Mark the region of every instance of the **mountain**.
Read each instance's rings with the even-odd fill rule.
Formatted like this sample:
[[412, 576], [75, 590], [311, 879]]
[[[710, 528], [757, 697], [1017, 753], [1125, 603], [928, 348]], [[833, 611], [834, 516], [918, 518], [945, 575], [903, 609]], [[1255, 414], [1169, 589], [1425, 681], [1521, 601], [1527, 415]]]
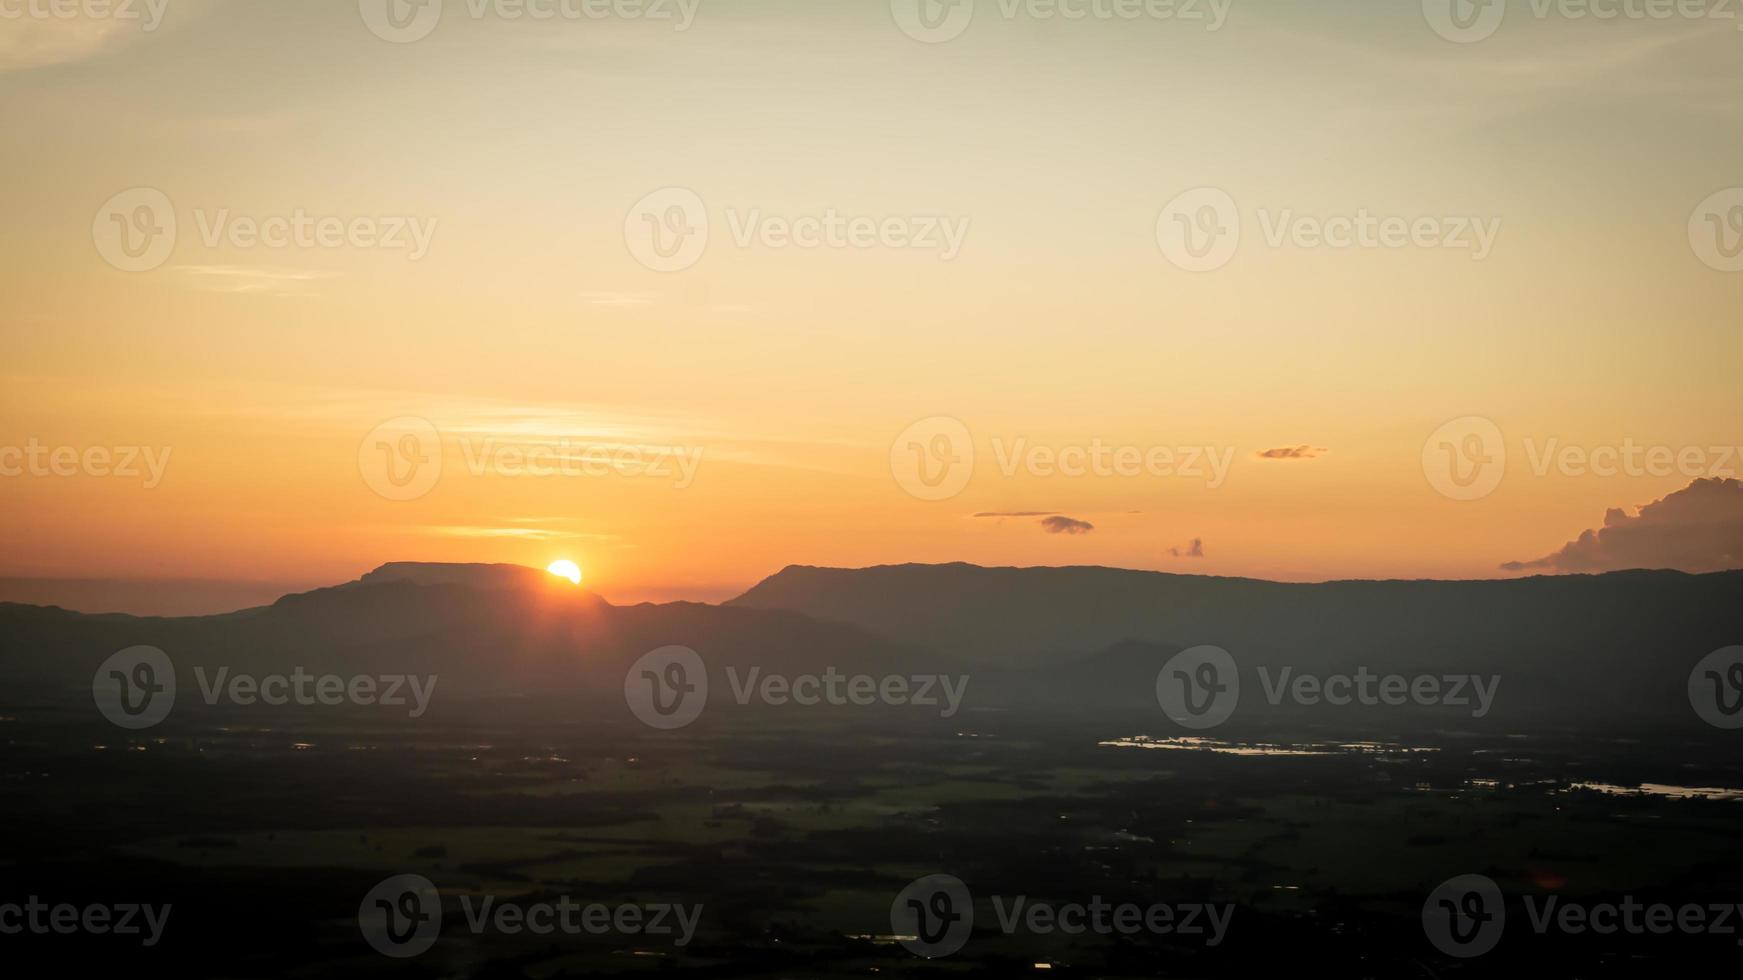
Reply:
[[[195, 691], [194, 669], [256, 675], [306, 673], [438, 675], [443, 705], [487, 699], [537, 700], [626, 714], [623, 689], [625, 674], [638, 657], [661, 646], [680, 645], [695, 648], [722, 689], [725, 669], [792, 675], [837, 670], [868, 673], [937, 669], [934, 657], [852, 627], [776, 610], [739, 609], [691, 603], [618, 606], [541, 571], [510, 566], [442, 566], [395, 563], [339, 586], [283, 597], [271, 606], [218, 616], [163, 618], [81, 614], [50, 607], [0, 604], [0, 674], [5, 706], [71, 704], [89, 708], [93, 673], [110, 654], [135, 645], [157, 646], [172, 658], [182, 690]], [[191, 699], [178, 694], [177, 713]]]
[[1207, 644], [1225, 648], [1244, 669], [1326, 673], [1376, 672], [1500, 675], [1503, 686], [1498, 717], [1518, 724], [1544, 720], [1595, 727], [1622, 720], [1687, 719], [1689, 671], [1703, 656], [1743, 640], [1743, 571], [1693, 575], [1666, 570], [1492, 581], [1360, 581], [1295, 584], [1102, 568], [991, 568], [952, 564], [887, 566], [863, 569], [788, 567], [727, 604], [735, 608], [788, 611], [861, 628], [905, 644], [929, 648], [977, 665], [997, 681], [1029, 673], [1032, 687], [1070, 687], [1076, 675], [1108, 676], [1112, 663], [1129, 661], [1133, 643], [1150, 646], [1157, 668], [1166, 651]]
[[[1711, 735], [1690, 708], [1690, 670], [1703, 656], [1743, 639], [1743, 573], [1638, 572], [1481, 582], [1350, 582], [1290, 584], [1097, 568], [986, 568], [958, 565], [848, 569], [788, 568], [727, 604], [672, 603], [619, 606], [534, 568], [394, 563], [346, 584], [283, 597], [271, 605], [218, 616], [163, 618], [80, 614], [54, 608], [0, 603], [0, 709], [55, 710], [90, 717], [93, 675], [111, 654], [139, 644], [161, 648], [177, 668], [177, 719], [202, 711], [195, 675], [238, 674], [437, 675], [436, 713], [491, 704], [506, 724], [539, 712], [630, 721], [623, 685], [635, 661], [654, 649], [678, 644], [695, 650], [709, 671], [711, 703], [732, 701], [727, 672], [775, 674], [943, 675], [970, 680], [964, 708], [1012, 721], [1085, 726], [1135, 725], [1172, 731], [1157, 705], [1157, 676], [1183, 648], [1212, 644], [1229, 652], [1241, 673], [1240, 712], [1225, 735], [1247, 724], [1515, 731], [1664, 729]], [[1444, 705], [1325, 705], [1276, 698], [1286, 670], [1291, 678], [1373, 674], [1406, 678], [1475, 676], [1501, 684], [1488, 714]]]

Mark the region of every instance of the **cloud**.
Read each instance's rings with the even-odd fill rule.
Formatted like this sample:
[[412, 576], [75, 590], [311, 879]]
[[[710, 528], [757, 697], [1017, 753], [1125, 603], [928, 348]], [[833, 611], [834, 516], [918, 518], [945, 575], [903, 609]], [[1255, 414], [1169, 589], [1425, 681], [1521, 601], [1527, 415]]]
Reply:
[[223, 265], [190, 265], [174, 267], [191, 278], [196, 288], [205, 291], [238, 294], [255, 294], [281, 296], [304, 296], [313, 294], [309, 284], [323, 280], [336, 278], [338, 274], [300, 269]]
[[1168, 549], [1169, 557], [1196, 559], [1205, 557], [1202, 538], [1194, 538], [1185, 548], [1175, 547]]
[[1046, 532], [1050, 534], [1058, 534], [1079, 535], [1089, 533], [1095, 529], [1093, 524], [1061, 515], [1052, 515], [1044, 518], [1041, 523]]
[[72, 62], [95, 56], [130, 37], [128, 25], [113, 19], [71, 18], [28, 18], [19, 16], [0, 20], [0, 73]]
[[1296, 447], [1286, 447], [1263, 450], [1257, 453], [1257, 458], [1266, 459], [1313, 459], [1330, 450], [1326, 449], [1303, 445]]
[[1567, 573], [1598, 572], [1640, 568], [1668, 568], [1694, 573], [1743, 568], [1743, 483], [1735, 479], [1697, 479], [1687, 487], [1639, 508], [1637, 516], [1630, 516], [1621, 508], [1612, 508], [1606, 514], [1603, 528], [1587, 530], [1555, 553], [1535, 560], [1509, 562], [1500, 566], [1507, 571], [1540, 570]]

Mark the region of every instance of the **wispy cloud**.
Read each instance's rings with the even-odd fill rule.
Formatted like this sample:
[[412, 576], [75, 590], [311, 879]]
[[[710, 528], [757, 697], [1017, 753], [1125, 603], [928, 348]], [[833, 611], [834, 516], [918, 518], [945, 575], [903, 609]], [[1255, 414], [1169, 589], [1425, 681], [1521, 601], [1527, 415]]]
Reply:
[[1257, 458], [1277, 460], [1313, 459], [1329, 451], [1325, 448], [1306, 445], [1292, 447], [1284, 447], [1268, 449], [1256, 453]]
[[189, 265], [175, 267], [177, 271], [191, 278], [195, 287], [204, 291], [238, 294], [252, 294], [282, 296], [301, 295], [313, 295], [312, 283], [337, 277], [336, 273], [284, 268], [223, 265]]
[[1041, 522], [1043, 529], [1049, 534], [1083, 535], [1095, 531], [1095, 526], [1088, 522], [1061, 515], [1055, 515], [1044, 518]]
[[72, 18], [15, 16], [0, 18], [0, 74], [75, 62], [98, 56], [137, 37], [141, 32], [138, 24], [111, 18], [76, 17]]
[[1169, 548], [1167, 554], [1171, 557], [1177, 558], [1196, 559], [1204, 558], [1205, 554], [1202, 539], [1194, 538], [1187, 546]]
[[478, 525], [440, 525], [421, 527], [421, 531], [442, 536], [477, 539], [503, 539], [533, 541], [574, 540], [617, 541], [619, 536], [570, 531], [552, 527], [513, 527]]

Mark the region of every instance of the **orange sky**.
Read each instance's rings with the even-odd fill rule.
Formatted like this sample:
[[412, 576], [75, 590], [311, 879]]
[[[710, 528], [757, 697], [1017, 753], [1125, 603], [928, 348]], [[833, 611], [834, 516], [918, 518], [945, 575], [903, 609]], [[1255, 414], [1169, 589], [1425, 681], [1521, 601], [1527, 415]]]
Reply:
[[[1743, 181], [1742, 36], [1704, 21], [1612, 24], [1515, 18], [1485, 42], [1456, 45], [1429, 30], [1416, 5], [1237, 3], [1220, 29], [1168, 21], [1046, 21], [986, 4], [963, 36], [931, 45], [904, 35], [887, 4], [704, 3], [687, 29], [637, 18], [539, 22], [450, 10], [430, 37], [397, 44], [372, 35], [355, 6], [174, 1], [158, 26], [0, 21], [0, 127], [6, 129], [0, 273], [0, 578], [231, 579], [300, 585], [346, 580], [386, 560], [580, 562], [591, 585], [612, 599], [728, 596], [789, 563], [853, 565], [908, 561], [1109, 565], [1288, 579], [1498, 576], [1501, 562], [1547, 555], [1618, 506], [1636, 507], [1743, 461], [1710, 451], [1743, 443], [1736, 394], [1743, 278], [1695, 245], [1703, 200]], [[1504, 475], [1480, 500], [1449, 498], [1425, 475], [1424, 446], [1445, 422], [1490, 419], [1508, 451]], [[1166, 240], [1171, 200], [1205, 186], [1234, 201], [1241, 243], [1225, 266], [1188, 272]], [[1360, 217], [1495, 227], [1489, 247], [1327, 246], [1295, 237]], [[949, 499], [922, 500], [902, 485], [916, 421], [958, 420], [974, 472]], [[1549, 446], [1701, 448], [1699, 467], [1602, 475], [1537, 460]], [[668, 227], [674, 186], [698, 201], [709, 235], [692, 265], [666, 272], [639, 234]], [[173, 246], [134, 272], [112, 236], [140, 213], [135, 187], [157, 191], [176, 220]], [[1173, 453], [1173, 469], [1059, 474], [1047, 457], [1095, 448], [1130, 459]], [[789, 228], [856, 220], [878, 233], [858, 243], [798, 247]], [[261, 244], [250, 225], [335, 217], [334, 236]], [[139, 452], [139, 476], [98, 475], [91, 449]], [[422, 456], [421, 486], [382, 490], [384, 467]], [[29, 463], [31, 446], [80, 454], [71, 476]], [[562, 451], [570, 474], [521, 473], [521, 457]], [[1047, 533], [1043, 513], [1094, 525], [1087, 534]], [[1201, 449], [1227, 468], [1177, 473]], [[1259, 459], [1260, 451], [1304, 445], [1312, 458]], [[404, 222], [404, 245], [375, 240]]]

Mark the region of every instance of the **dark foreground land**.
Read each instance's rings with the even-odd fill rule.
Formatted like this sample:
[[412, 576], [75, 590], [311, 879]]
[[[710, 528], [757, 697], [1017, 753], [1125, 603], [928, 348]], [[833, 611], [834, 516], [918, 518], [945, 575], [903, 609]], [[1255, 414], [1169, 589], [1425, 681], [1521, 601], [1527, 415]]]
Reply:
[[[438, 729], [255, 713], [134, 734], [72, 718], [10, 716], [0, 723], [0, 901], [171, 905], [161, 941], [147, 949], [137, 936], [0, 935], [13, 958], [38, 953], [70, 968], [145, 969], [166, 976], [552, 977], [573, 975], [1254, 977], [1304, 969], [1345, 977], [1674, 975], [1738, 962], [1737, 934], [1534, 931], [1524, 898], [1715, 905], [1743, 900], [1743, 803], [1716, 790], [1743, 787], [1743, 776], [1723, 740], [1649, 743], [1609, 739], [1297, 730], [1235, 743], [1193, 742], [1117, 720], [1051, 724], [992, 711], [950, 719], [855, 729], [852, 721], [659, 732], [620, 722], [446, 724]], [[518, 905], [557, 901], [702, 905], [695, 936], [475, 934], [460, 898]], [[994, 901], [1233, 904], [1226, 935], [1004, 932]], [[1424, 939], [1422, 904], [1438, 883], [1465, 873], [1491, 876], [1508, 895], [1506, 931], [1495, 951], [1472, 959], [1446, 957]], [[912, 880], [939, 872], [958, 876], [975, 895], [976, 929], [955, 955], [923, 961], [891, 939], [890, 904]], [[423, 874], [442, 892], [441, 938], [418, 958], [390, 959], [368, 946], [358, 925], [359, 902], [384, 877]]]

